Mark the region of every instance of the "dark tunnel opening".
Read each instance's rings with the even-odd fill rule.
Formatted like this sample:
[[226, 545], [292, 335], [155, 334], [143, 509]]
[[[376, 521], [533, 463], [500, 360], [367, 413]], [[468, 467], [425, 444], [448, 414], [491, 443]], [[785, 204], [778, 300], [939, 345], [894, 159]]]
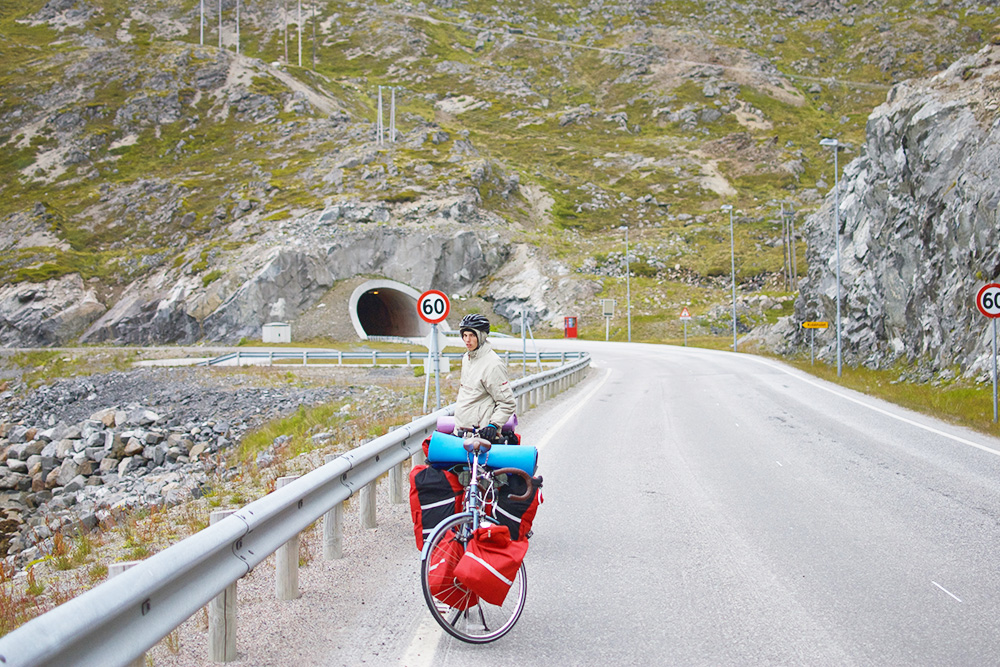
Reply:
[[356, 311], [360, 325], [368, 336], [390, 336], [413, 337], [426, 336], [430, 331], [430, 326], [419, 317], [414, 298], [400, 291], [385, 287], [368, 290], [358, 298]]

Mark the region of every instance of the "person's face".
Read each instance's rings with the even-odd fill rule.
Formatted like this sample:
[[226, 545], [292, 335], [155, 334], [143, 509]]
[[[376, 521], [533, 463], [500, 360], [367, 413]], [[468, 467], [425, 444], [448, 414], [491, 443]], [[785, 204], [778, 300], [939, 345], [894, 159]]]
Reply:
[[471, 351], [475, 350], [478, 346], [478, 339], [477, 335], [474, 331], [470, 330], [464, 330], [462, 333], [462, 338], [467, 350]]

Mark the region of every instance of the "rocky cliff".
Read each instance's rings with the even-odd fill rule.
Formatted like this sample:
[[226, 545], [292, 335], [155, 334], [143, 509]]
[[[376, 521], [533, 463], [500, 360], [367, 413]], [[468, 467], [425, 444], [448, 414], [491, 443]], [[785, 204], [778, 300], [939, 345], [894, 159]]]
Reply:
[[962, 59], [931, 79], [898, 84], [868, 119], [864, 145], [842, 151], [855, 157], [843, 168], [838, 193], [829, 195], [821, 208], [807, 219], [803, 231], [807, 243], [809, 272], [795, 306], [794, 321], [785, 322], [786, 349], [807, 344], [807, 334], [796, 326], [804, 320], [828, 320], [832, 328], [817, 336], [817, 350], [829, 359], [835, 358], [836, 262], [833, 203], [839, 202], [843, 355], [846, 362], [882, 367], [903, 358], [930, 372], [959, 370], [974, 375], [988, 369], [992, 353], [988, 322], [974, 306], [979, 286], [1000, 278], [1000, 222], [997, 210], [1000, 188], [1000, 47], [993, 45]]

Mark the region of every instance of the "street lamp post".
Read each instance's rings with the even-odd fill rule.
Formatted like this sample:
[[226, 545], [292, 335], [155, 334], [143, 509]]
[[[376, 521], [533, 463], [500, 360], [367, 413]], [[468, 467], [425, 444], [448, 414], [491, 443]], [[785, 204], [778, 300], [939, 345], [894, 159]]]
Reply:
[[625, 252], [626, 272], [627, 296], [627, 324], [628, 342], [631, 342], [631, 313], [630, 290], [630, 279], [629, 256], [628, 227], [626, 224], [625, 230], [626, 254]]
[[733, 338], [733, 351], [737, 352], [737, 325], [736, 302], [735, 269], [734, 234], [733, 219], [733, 209], [732, 205], [726, 204], [721, 206], [721, 210], [729, 212], [730, 222], [731, 244], [731, 265], [732, 287], [732, 316]]
[[837, 139], [823, 138], [819, 145], [833, 148], [835, 161], [835, 183], [834, 190], [835, 198], [834, 211], [836, 246], [836, 281], [837, 285], [836, 300], [836, 320], [837, 376], [841, 377], [842, 369], [841, 324], [841, 285], [840, 260], [839, 200], [839, 175], [838, 154], [840, 145]]

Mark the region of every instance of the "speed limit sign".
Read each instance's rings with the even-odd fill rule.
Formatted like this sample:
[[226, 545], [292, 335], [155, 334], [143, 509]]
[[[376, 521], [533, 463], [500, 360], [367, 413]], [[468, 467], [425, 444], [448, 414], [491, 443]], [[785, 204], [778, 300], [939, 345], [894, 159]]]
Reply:
[[438, 290], [429, 290], [421, 294], [417, 302], [418, 315], [425, 321], [431, 324], [437, 324], [445, 320], [450, 310], [450, 303], [446, 295], [442, 292]]
[[996, 318], [1000, 317], [1000, 284], [996, 283], [992, 283], [986, 285], [979, 290], [976, 299], [976, 303], [977, 307], [982, 314], [989, 318]]

